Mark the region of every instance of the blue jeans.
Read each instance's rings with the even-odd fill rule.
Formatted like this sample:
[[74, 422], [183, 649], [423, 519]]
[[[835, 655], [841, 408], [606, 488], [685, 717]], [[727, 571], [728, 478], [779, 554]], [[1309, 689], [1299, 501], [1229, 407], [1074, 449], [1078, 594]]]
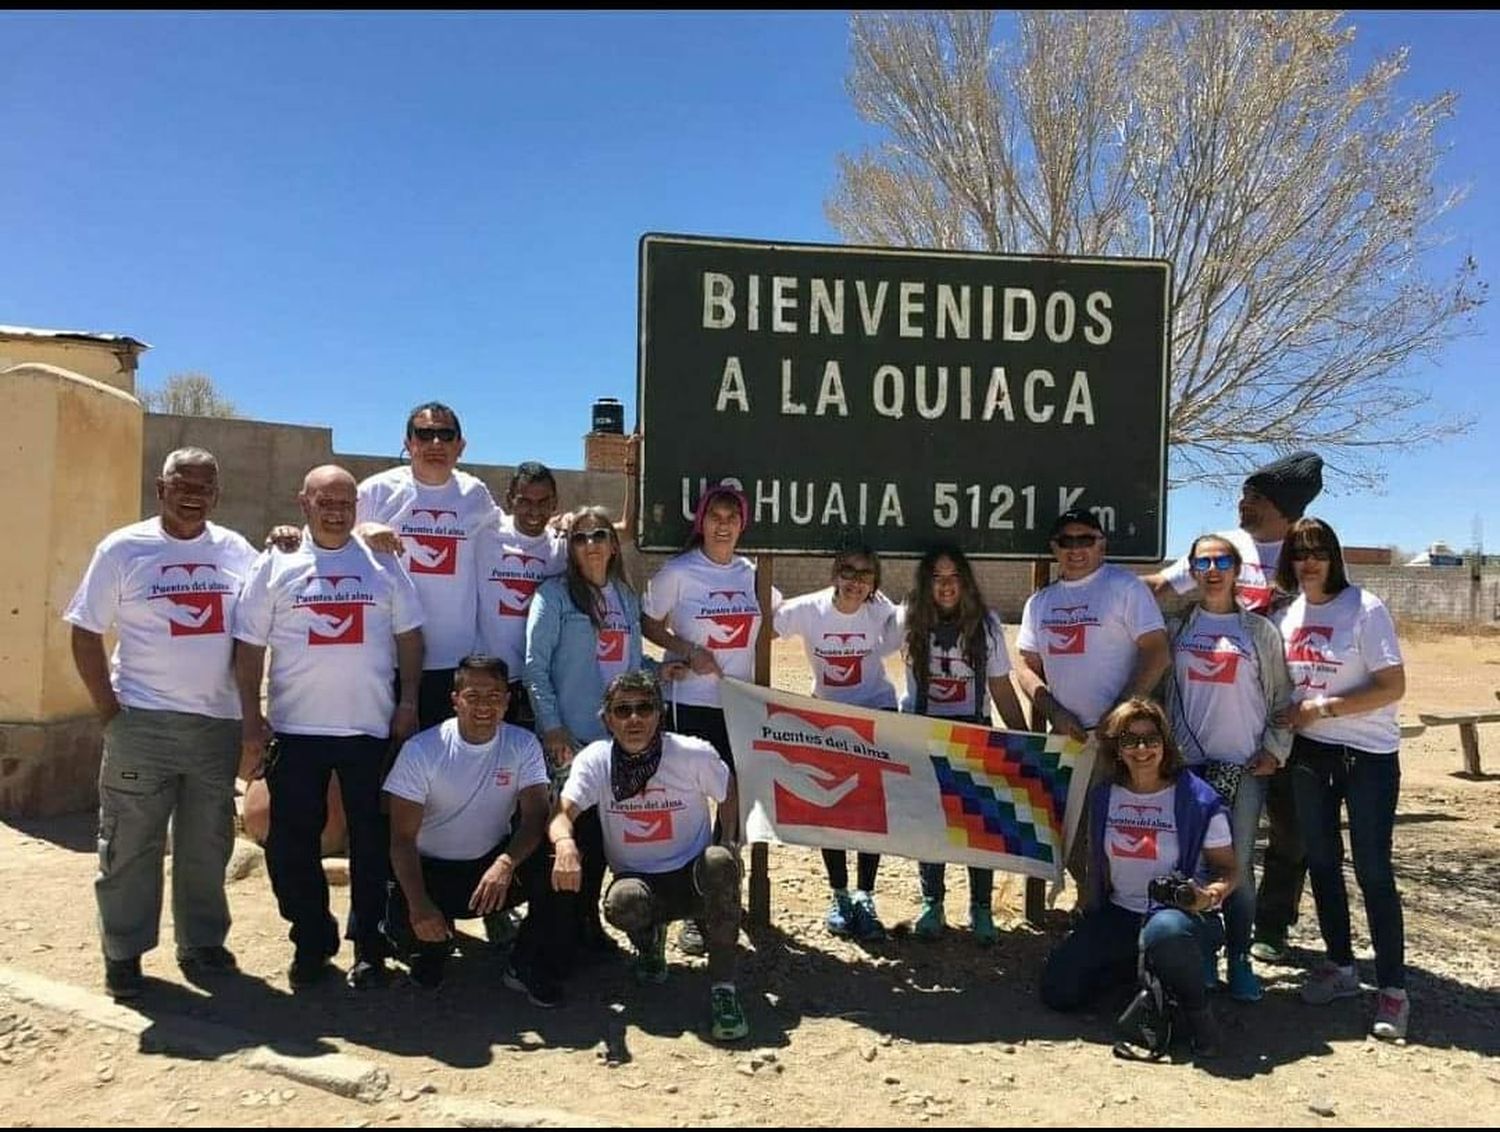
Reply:
[[1157, 910], [1142, 926], [1143, 917], [1110, 902], [1086, 914], [1077, 928], [1048, 957], [1041, 981], [1041, 998], [1046, 1005], [1061, 1012], [1078, 1009], [1115, 986], [1135, 985], [1141, 951], [1167, 991], [1186, 1011], [1201, 1009], [1208, 1001], [1203, 976], [1204, 959], [1215, 954], [1223, 939], [1223, 926], [1217, 914], [1193, 915], [1174, 909]]
[[1256, 777], [1246, 771], [1240, 778], [1230, 816], [1234, 852], [1238, 873], [1237, 884], [1224, 905], [1227, 951], [1230, 956], [1245, 955], [1250, 947], [1257, 903], [1254, 867], [1254, 847], [1261, 813], [1270, 781], [1270, 777]]
[[[924, 900], [943, 902], [946, 890], [945, 881], [946, 864], [942, 862], [920, 862], [919, 868], [920, 891]], [[970, 905], [990, 908], [993, 886], [993, 870], [968, 866]]]
[[1340, 827], [1340, 808], [1346, 803], [1355, 874], [1362, 894], [1375, 953], [1378, 986], [1403, 989], [1405, 982], [1403, 914], [1392, 865], [1392, 837], [1400, 783], [1400, 770], [1397, 752], [1373, 753], [1346, 746], [1323, 743], [1300, 735], [1295, 738], [1290, 764], [1296, 803], [1320, 927], [1329, 961], [1344, 966], [1353, 965], [1349, 903], [1343, 870], [1344, 850]]

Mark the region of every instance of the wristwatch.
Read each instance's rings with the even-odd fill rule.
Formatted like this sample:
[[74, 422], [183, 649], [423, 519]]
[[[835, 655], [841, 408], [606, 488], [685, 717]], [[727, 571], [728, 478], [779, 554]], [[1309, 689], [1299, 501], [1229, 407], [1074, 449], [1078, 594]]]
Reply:
[[1317, 713], [1320, 718], [1333, 718], [1334, 714], [1332, 702], [1326, 697], [1319, 697], [1315, 702]]

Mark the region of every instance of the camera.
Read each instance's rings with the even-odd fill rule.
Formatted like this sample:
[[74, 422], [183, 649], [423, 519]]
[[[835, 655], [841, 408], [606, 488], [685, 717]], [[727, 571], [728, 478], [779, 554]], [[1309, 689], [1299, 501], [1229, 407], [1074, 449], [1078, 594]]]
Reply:
[[1195, 887], [1179, 873], [1174, 873], [1154, 878], [1148, 882], [1147, 895], [1149, 900], [1158, 905], [1186, 910], [1192, 908], [1196, 900]]

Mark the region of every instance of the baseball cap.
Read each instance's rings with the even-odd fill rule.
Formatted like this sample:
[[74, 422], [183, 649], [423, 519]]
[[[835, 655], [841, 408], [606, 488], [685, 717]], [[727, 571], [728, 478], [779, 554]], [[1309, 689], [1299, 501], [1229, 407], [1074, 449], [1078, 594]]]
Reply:
[[1070, 524], [1079, 524], [1087, 526], [1100, 533], [1104, 533], [1103, 529], [1097, 516], [1094, 512], [1083, 508], [1072, 508], [1059, 515], [1052, 525], [1049, 538], [1055, 538], [1060, 534], [1064, 527]]

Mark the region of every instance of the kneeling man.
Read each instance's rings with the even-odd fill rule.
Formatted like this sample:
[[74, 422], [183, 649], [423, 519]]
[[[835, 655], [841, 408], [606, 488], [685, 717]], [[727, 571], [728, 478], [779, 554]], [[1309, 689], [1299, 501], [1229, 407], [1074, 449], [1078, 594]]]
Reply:
[[392, 881], [384, 930], [417, 983], [430, 988], [440, 985], [451, 946], [453, 920], [490, 915], [526, 902], [530, 905], [502, 980], [509, 988], [524, 991], [536, 1006], [552, 1007], [561, 1000], [560, 975], [569, 941], [558, 934], [570, 909], [570, 895], [551, 891], [544, 841], [549, 804], [549, 779], [540, 743], [528, 729], [503, 723], [509, 700], [509, 674], [501, 658], [475, 655], [464, 658], [456, 669], [451, 699], [456, 716], [413, 736], [402, 748], [383, 786], [390, 803]]
[[664, 731], [659, 686], [650, 675], [637, 671], [618, 674], [606, 688], [602, 714], [612, 739], [593, 742], [576, 755], [548, 832], [557, 852], [552, 881], [559, 891], [578, 892], [583, 869], [573, 826], [579, 814], [595, 806], [601, 818], [605, 855], [615, 877], [604, 897], [605, 919], [628, 935], [637, 950], [635, 973], [638, 981], [660, 983], [666, 979], [665, 943], [667, 923], [690, 918], [705, 920], [714, 1040], [733, 1041], [749, 1033], [733, 981], [740, 916], [740, 865], [734, 847], [712, 844], [715, 823], [708, 803], [716, 803], [725, 816], [720, 828], [738, 829], [736, 793], [729, 769], [708, 742]]

